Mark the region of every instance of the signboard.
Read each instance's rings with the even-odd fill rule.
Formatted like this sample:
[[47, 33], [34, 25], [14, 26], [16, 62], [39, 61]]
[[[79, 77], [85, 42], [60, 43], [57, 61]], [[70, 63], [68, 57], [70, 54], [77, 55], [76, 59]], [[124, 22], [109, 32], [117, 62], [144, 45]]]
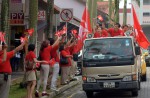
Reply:
[[62, 21], [67, 22], [71, 21], [73, 17], [73, 9], [71, 8], [65, 8], [67, 9], [62, 9], [60, 15], [60, 16], [62, 20]]
[[43, 10], [39, 11], [38, 12], [38, 20], [45, 20], [46, 18], [46, 12]]
[[10, 13], [10, 24], [24, 24], [24, 13]]

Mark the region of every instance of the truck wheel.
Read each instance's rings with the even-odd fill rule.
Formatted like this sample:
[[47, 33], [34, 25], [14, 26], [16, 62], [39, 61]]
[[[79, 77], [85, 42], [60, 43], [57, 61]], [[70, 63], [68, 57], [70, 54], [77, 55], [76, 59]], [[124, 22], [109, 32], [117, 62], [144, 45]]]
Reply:
[[87, 96], [87, 98], [89, 98], [93, 96], [93, 92], [91, 91], [85, 91]]
[[142, 75], [141, 79], [143, 80], [141, 81], [146, 81], [147, 80], [146, 75], [145, 73], [144, 75]]
[[138, 97], [138, 90], [134, 90], [136, 91], [132, 91], [132, 96], [136, 97], [137, 95]]

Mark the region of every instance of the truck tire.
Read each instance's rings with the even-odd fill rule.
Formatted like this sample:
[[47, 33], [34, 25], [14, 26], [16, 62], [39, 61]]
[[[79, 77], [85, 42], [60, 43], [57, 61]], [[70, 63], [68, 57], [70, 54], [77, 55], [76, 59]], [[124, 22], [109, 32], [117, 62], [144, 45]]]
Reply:
[[93, 92], [91, 91], [85, 91], [87, 96], [87, 98], [91, 98], [93, 96]]
[[138, 90], [134, 90], [133, 92], [132, 90], [132, 95], [133, 97], [137, 97], [138, 95]]

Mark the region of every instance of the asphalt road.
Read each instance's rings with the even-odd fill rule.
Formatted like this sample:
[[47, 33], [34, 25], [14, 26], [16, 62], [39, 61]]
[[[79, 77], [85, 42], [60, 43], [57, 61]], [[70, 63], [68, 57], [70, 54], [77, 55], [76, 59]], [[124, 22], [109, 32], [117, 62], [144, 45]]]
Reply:
[[[139, 94], [138, 97], [133, 97], [131, 96], [131, 92], [120, 92], [122, 91], [118, 92], [119, 91], [115, 92], [98, 92], [100, 93], [95, 92], [92, 98], [150, 98], [150, 67], [148, 67], [147, 70], [147, 81], [145, 82], [141, 82], [141, 90], [139, 90]], [[82, 91], [82, 83], [80, 83], [80, 84], [74, 87], [69, 89], [58, 96], [54, 98], [87, 98], [87, 97], [84, 91]]]

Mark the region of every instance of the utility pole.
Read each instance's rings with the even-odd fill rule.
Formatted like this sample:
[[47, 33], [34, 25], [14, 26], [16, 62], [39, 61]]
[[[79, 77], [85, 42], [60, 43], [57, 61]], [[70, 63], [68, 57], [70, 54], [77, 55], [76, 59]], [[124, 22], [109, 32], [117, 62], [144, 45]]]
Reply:
[[127, 0], [124, 0], [124, 4], [123, 17], [123, 24], [124, 26], [127, 22], [127, 8], [126, 3], [127, 5]]
[[53, 22], [54, 8], [54, 0], [47, 0], [47, 13], [46, 11], [47, 15], [47, 21], [46, 34], [45, 33], [46, 36], [44, 37], [49, 38], [53, 36]]

